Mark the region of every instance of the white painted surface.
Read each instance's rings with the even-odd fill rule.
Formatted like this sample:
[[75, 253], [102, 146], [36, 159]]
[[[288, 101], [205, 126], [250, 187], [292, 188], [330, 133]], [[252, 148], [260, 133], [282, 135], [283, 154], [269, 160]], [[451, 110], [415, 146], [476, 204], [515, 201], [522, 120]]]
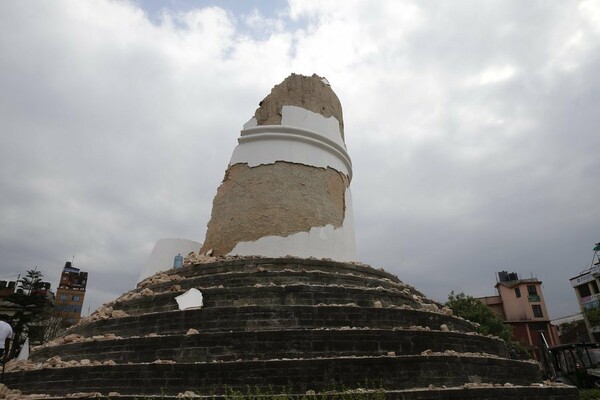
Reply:
[[192, 288], [186, 292], [180, 295], [175, 297], [178, 304], [179, 310], [183, 310], [195, 308], [201, 308], [203, 305], [203, 295], [198, 289]]
[[30, 351], [30, 348], [29, 337], [27, 337], [21, 349], [17, 358], [19, 360], [28, 360]]
[[339, 127], [339, 121], [333, 116], [327, 118], [320, 114], [295, 106], [282, 106], [282, 118], [281, 125], [297, 127], [317, 132], [332, 141], [345, 150], [345, 144], [342, 138]]
[[252, 117], [250, 120], [243, 125], [243, 129], [244, 129], [257, 126], [257, 121], [255, 117]]
[[167, 238], [162, 238], [155, 245], [144, 266], [144, 268], [138, 279], [138, 283], [150, 276], [155, 274], [160, 271], [164, 271], [173, 268], [174, 261], [174, 257], [180, 254], [185, 257], [192, 251], [198, 252], [202, 245], [201, 243], [185, 239]]
[[345, 205], [346, 203], [344, 222], [340, 228], [334, 228], [331, 224], [323, 227], [313, 227], [307, 232], [299, 232], [285, 237], [273, 236], [267, 236], [251, 242], [239, 242], [229, 254], [242, 256], [259, 255], [269, 257], [282, 257], [288, 255], [303, 257], [328, 258], [338, 261], [356, 261], [356, 253], [351, 193], [349, 187], [345, 194]]
[[326, 118], [319, 114], [296, 106], [283, 106], [282, 111], [282, 125], [265, 125], [253, 126], [257, 122], [254, 118], [246, 123], [239, 139], [230, 161], [230, 165], [245, 163], [252, 167], [265, 164], [272, 164], [278, 161], [283, 161], [308, 165], [323, 168], [330, 167], [346, 175], [351, 181], [352, 175], [352, 164], [339, 130], [339, 123], [335, 117]]

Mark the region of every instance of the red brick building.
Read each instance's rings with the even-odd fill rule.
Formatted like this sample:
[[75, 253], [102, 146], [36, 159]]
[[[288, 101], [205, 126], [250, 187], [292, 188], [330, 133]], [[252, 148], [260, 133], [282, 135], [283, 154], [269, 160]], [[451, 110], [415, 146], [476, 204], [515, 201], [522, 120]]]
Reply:
[[80, 269], [72, 267], [71, 261], [65, 263], [56, 295], [56, 307], [59, 315], [63, 318], [70, 324], [76, 324], [80, 320], [86, 289], [88, 277], [88, 273], [80, 271]]

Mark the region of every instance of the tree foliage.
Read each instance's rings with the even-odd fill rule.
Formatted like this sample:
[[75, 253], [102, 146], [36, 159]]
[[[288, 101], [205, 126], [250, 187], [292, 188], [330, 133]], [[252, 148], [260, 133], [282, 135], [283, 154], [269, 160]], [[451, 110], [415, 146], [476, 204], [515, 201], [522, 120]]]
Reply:
[[25, 293], [30, 294], [32, 291], [41, 289], [43, 286], [43, 280], [42, 282], [43, 275], [41, 271], [35, 270], [28, 270], [23, 278], [19, 279], [18, 282]]
[[26, 273], [18, 282], [22, 290], [4, 297], [6, 301], [21, 306], [13, 315], [2, 315], [3, 318], [11, 323], [14, 333], [14, 344], [12, 347], [10, 356], [15, 357], [23, 344], [26, 337], [29, 337], [31, 344], [40, 344], [53, 338], [66, 328], [67, 324], [55, 308], [53, 298], [47, 295], [44, 290], [43, 273], [37, 269], [27, 270]]
[[452, 309], [456, 315], [479, 324], [477, 328], [477, 332], [484, 335], [491, 334], [502, 338], [506, 343], [513, 356], [519, 358], [530, 358], [524, 347], [517, 341], [512, 340], [513, 327], [504, 323], [500, 316], [494, 313], [484, 304], [478, 300], [461, 292], [456, 295], [453, 290], [448, 296], [448, 300], [445, 305]]
[[446, 305], [452, 309], [456, 315], [479, 324], [477, 332], [484, 335], [492, 334], [501, 338], [508, 342], [512, 341], [512, 327], [504, 323], [502, 319], [491, 311], [487, 306], [480, 301], [463, 293], [455, 294], [453, 290], [449, 295]]
[[600, 308], [593, 308], [595, 309], [591, 309], [584, 311], [584, 312], [592, 326], [596, 326], [600, 325]]

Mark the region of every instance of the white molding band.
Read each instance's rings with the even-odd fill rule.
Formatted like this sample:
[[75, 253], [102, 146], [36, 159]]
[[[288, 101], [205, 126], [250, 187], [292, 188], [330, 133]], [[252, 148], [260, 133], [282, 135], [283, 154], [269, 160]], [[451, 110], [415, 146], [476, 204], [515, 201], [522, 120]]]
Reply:
[[282, 125], [260, 125], [256, 126], [251, 122], [245, 125], [238, 140], [238, 145], [234, 150], [230, 164], [246, 163], [251, 167], [264, 164], [272, 164], [278, 161], [283, 161], [308, 165], [325, 168], [330, 167], [346, 175], [351, 181], [352, 177], [352, 163], [340, 134], [338, 121], [333, 117], [326, 118], [319, 114], [294, 106], [283, 106]]

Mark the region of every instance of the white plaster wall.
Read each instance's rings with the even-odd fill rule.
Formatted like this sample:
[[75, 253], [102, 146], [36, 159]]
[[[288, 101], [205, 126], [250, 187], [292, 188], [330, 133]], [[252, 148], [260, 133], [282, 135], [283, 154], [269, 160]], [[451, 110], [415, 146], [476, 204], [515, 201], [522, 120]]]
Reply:
[[345, 215], [343, 225], [339, 228], [334, 228], [331, 224], [323, 227], [313, 227], [309, 232], [299, 232], [285, 237], [273, 236], [263, 237], [255, 241], [238, 243], [228, 255], [238, 255], [242, 256], [259, 255], [270, 257], [282, 257], [288, 255], [303, 257], [328, 258], [338, 261], [356, 261], [356, 252], [353, 217], [352, 200], [351, 192], [348, 187], [345, 194]]
[[281, 125], [300, 127], [310, 130], [318, 132], [322, 135], [333, 141], [345, 149], [345, 144], [342, 138], [339, 127], [339, 121], [334, 117], [325, 117], [322, 115], [300, 107], [294, 106], [282, 106], [282, 118]]
[[352, 164], [339, 130], [339, 123], [335, 117], [327, 118], [317, 113], [295, 106], [283, 106], [282, 111], [282, 125], [264, 125], [256, 126], [256, 120], [253, 118], [245, 124], [230, 161], [230, 165], [245, 163], [252, 167], [264, 164], [272, 164], [278, 161], [284, 161], [324, 168], [330, 167], [346, 175], [351, 181], [352, 175]]
[[138, 279], [138, 282], [160, 271], [164, 271], [173, 268], [174, 258], [178, 253], [185, 257], [192, 251], [198, 252], [202, 245], [203, 244], [187, 239], [163, 238], [163, 239], [158, 240], [144, 265], [144, 268]]

